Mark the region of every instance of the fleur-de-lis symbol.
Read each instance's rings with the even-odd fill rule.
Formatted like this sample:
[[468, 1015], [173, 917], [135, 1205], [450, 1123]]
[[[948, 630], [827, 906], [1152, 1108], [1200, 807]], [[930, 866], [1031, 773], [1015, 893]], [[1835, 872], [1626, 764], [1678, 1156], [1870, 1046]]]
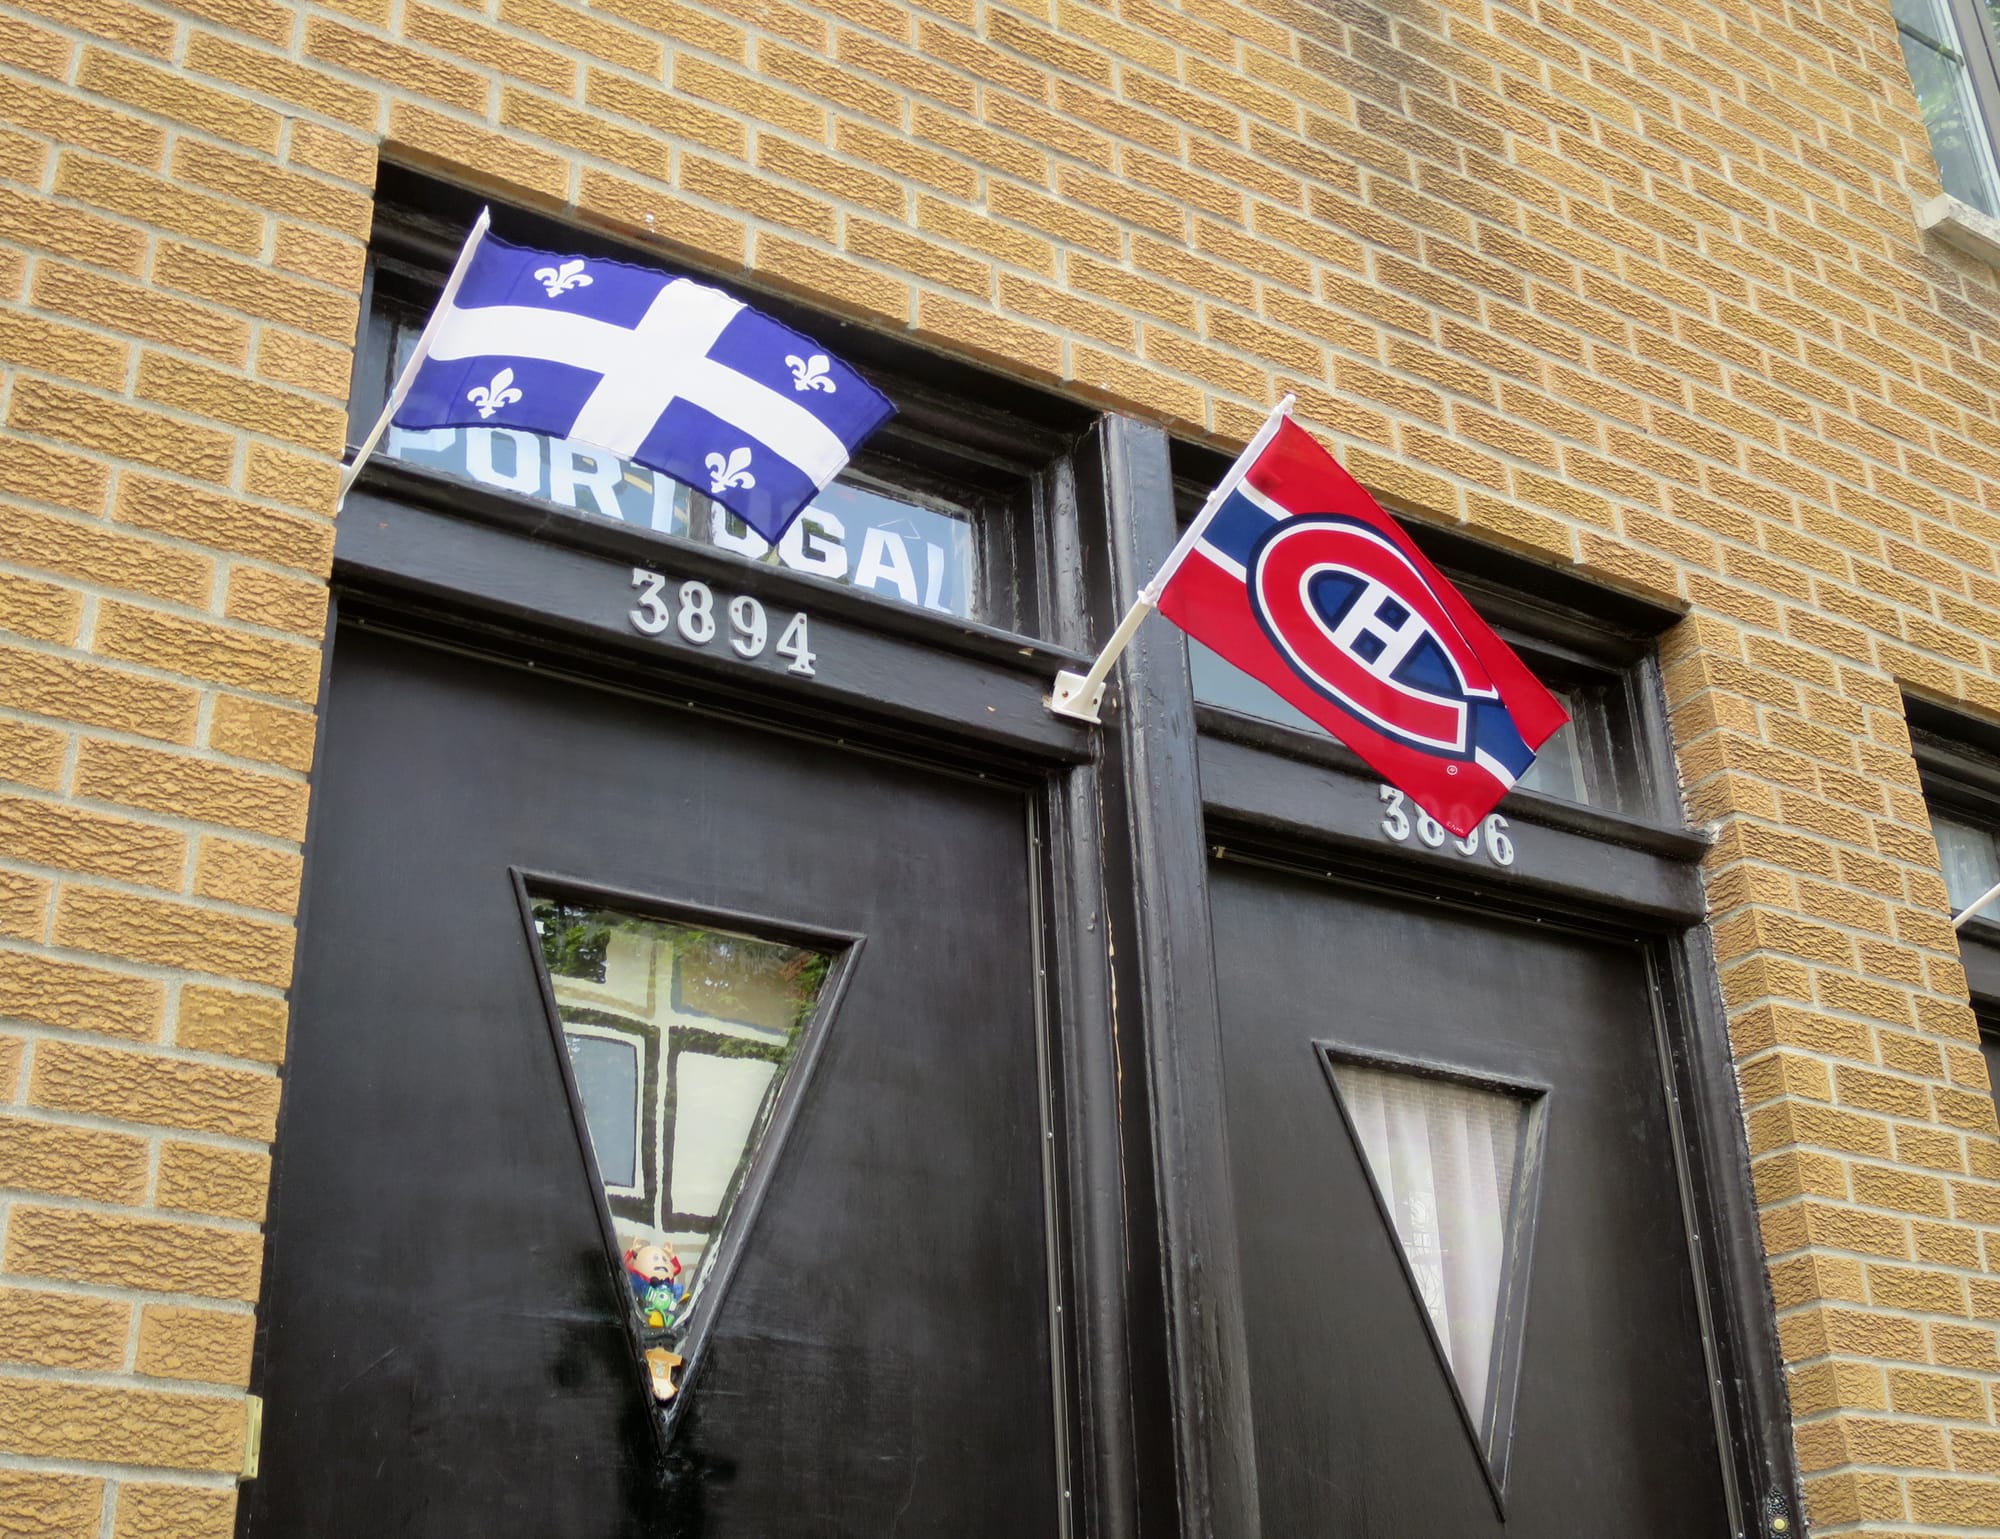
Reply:
[[751, 459], [751, 450], [747, 447], [739, 447], [730, 453], [726, 460], [721, 453], [711, 453], [706, 457], [705, 464], [711, 476], [711, 491], [714, 495], [733, 488], [753, 489], [756, 483], [753, 475], [747, 468]]
[[514, 374], [511, 368], [502, 368], [487, 386], [477, 386], [468, 391], [466, 399], [477, 408], [482, 419], [488, 419], [505, 407], [524, 398], [521, 390], [514, 388]]
[[795, 355], [787, 355], [786, 362], [794, 373], [794, 391], [824, 390], [828, 393], [837, 393], [837, 384], [829, 375], [829, 358], [825, 355], [815, 353], [803, 359]]
[[535, 271], [534, 277], [544, 285], [549, 297], [554, 298], [571, 289], [589, 286], [595, 281], [584, 270], [586, 262], [582, 259], [572, 259], [557, 266], [543, 267]]

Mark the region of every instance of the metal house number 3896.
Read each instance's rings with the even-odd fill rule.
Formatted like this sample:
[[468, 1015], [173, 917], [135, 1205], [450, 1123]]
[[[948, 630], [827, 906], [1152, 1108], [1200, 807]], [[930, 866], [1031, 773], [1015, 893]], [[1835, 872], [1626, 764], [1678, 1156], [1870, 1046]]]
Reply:
[[1503, 831], [1508, 827], [1507, 818], [1492, 813], [1463, 838], [1453, 838], [1449, 831], [1429, 815], [1409, 803], [1405, 793], [1387, 784], [1380, 784], [1379, 797], [1386, 810], [1380, 828], [1390, 839], [1405, 843], [1414, 835], [1417, 841], [1427, 848], [1440, 851], [1448, 842], [1459, 855], [1469, 858], [1484, 856], [1495, 865], [1506, 867], [1515, 863], [1514, 841]]

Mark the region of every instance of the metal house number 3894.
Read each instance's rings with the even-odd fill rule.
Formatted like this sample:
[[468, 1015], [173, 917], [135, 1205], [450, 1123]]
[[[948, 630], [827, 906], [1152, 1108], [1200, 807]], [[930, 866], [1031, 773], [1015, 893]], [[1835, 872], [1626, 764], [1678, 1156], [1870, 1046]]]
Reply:
[[1482, 855], [1493, 864], [1504, 867], [1514, 864], [1515, 852], [1513, 841], [1504, 831], [1508, 826], [1507, 818], [1492, 813], [1463, 838], [1453, 838], [1449, 831], [1428, 814], [1414, 807], [1403, 792], [1387, 784], [1380, 784], [1378, 793], [1386, 811], [1379, 828], [1392, 840], [1406, 843], [1413, 835], [1421, 845], [1439, 851], [1448, 843], [1460, 856], [1477, 859]]
[[675, 589], [664, 574], [634, 567], [631, 580], [637, 595], [636, 606], [626, 614], [629, 625], [643, 635], [664, 638], [676, 633], [687, 644], [702, 648], [721, 638], [736, 656], [753, 661], [769, 652], [786, 663], [785, 672], [813, 678], [816, 655], [810, 650], [809, 617], [797, 611], [779, 631], [759, 600], [749, 595], [719, 595], [699, 579], [682, 582]]

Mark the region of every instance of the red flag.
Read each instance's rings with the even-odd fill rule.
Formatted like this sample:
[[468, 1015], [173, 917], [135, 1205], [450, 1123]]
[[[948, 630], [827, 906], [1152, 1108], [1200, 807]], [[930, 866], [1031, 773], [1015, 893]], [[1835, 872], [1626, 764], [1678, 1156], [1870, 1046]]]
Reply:
[[1378, 505], [1307, 432], [1285, 419], [1262, 449], [1236, 467], [1191, 547], [1156, 587], [1158, 608], [1191, 635], [1320, 723], [1455, 835], [1468, 835], [1528, 768], [1536, 752], [1569, 718], [1562, 706]]

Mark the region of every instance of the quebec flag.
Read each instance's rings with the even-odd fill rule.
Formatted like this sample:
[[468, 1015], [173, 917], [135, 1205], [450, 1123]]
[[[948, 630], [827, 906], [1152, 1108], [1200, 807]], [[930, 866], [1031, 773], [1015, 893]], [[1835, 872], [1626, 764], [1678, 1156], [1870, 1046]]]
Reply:
[[1198, 538], [1158, 590], [1157, 606], [1182, 629], [1273, 690], [1341, 740], [1456, 836], [1469, 835], [1528, 767], [1537, 751], [1568, 719], [1567, 712], [1377, 504], [1307, 432], [1286, 418], [1262, 450], [1238, 465]]
[[485, 235], [481, 223], [426, 330], [393, 423], [404, 430], [498, 425], [583, 442], [654, 469], [710, 495], [772, 543], [844, 466], [852, 451], [895, 411], [885, 396], [809, 339], [712, 287], [628, 263], [525, 249]]

